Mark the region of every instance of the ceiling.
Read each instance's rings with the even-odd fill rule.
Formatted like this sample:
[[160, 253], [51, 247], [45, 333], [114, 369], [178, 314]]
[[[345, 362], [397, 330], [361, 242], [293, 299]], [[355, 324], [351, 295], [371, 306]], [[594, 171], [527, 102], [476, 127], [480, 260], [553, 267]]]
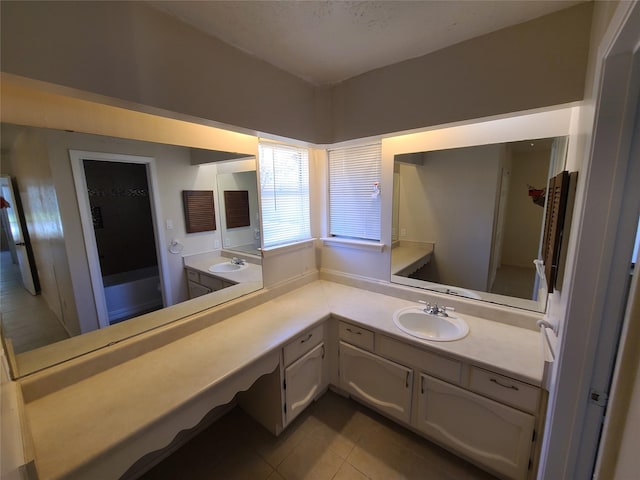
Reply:
[[151, 5], [235, 47], [316, 85], [334, 84], [365, 72], [423, 55], [469, 39], [542, 16], [578, 4], [584, 0], [495, 0], [351, 1], [180, 1], [149, 1]]

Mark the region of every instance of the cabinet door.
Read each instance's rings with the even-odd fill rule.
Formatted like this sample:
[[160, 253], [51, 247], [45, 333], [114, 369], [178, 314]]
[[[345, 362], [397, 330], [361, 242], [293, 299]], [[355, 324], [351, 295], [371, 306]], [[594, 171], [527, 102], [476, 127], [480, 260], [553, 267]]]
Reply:
[[340, 382], [342, 387], [352, 395], [370, 404], [379, 410], [406, 423], [410, 422], [412, 384], [413, 380], [413, 373], [411, 369], [340, 341]]
[[188, 286], [189, 294], [190, 298], [195, 298], [206, 294], [211, 293], [211, 289], [198, 283], [192, 281], [188, 281]]
[[323, 363], [325, 355], [325, 348], [323, 343], [321, 343], [295, 362], [285, 369], [285, 408], [286, 424], [290, 422], [310, 404], [323, 389]]
[[486, 398], [425, 375], [421, 373], [419, 401], [417, 412], [417, 428], [433, 439], [509, 478], [518, 479], [526, 479], [532, 444], [534, 421], [533, 416]]

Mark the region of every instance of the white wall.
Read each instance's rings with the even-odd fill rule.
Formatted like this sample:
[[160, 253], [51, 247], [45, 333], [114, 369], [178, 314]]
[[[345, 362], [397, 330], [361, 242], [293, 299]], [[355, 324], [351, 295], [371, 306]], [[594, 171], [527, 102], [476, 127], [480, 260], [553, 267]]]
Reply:
[[[401, 164], [400, 173], [399, 222], [400, 240], [434, 243], [434, 253], [430, 263], [438, 282], [486, 292], [488, 279], [496, 201], [496, 191], [498, 183], [502, 145], [489, 145], [479, 147], [445, 150], [423, 154], [423, 165]], [[401, 236], [404, 229], [408, 235]]]

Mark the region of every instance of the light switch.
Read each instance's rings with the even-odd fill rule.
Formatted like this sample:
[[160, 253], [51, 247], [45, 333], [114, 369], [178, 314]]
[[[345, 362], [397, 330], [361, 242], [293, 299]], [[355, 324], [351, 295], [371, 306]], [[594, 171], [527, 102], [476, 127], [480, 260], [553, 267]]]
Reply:
[[168, 230], [172, 230], [173, 228], [173, 221], [171, 219], [167, 219], [166, 222], [166, 229]]

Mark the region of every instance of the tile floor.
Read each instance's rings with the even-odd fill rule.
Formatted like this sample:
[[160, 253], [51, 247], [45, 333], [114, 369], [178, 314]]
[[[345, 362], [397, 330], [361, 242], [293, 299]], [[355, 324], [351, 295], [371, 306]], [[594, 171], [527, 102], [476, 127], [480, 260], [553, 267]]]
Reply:
[[328, 392], [304, 412], [278, 437], [273, 436], [237, 407], [145, 474], [143, 480], [182, 479], [197, 480], [201, 479], [292, 480], [301, 479], [326, 480], [380, 480], [403, 479], [438, 480], [490, 480], [494, 477], [353, 401], [342, 397], [332, 392]]
[[18, 265], [12, 263], [10, 251], [1, 251], [0, 256], [0, 310], [3, 334], [12, 341], [14, 352], [17, 354], [68, 338], [68, 335], [54, 314], [48, 307], [44, 299], [41, 295], [32, 296], [23, 286]]

